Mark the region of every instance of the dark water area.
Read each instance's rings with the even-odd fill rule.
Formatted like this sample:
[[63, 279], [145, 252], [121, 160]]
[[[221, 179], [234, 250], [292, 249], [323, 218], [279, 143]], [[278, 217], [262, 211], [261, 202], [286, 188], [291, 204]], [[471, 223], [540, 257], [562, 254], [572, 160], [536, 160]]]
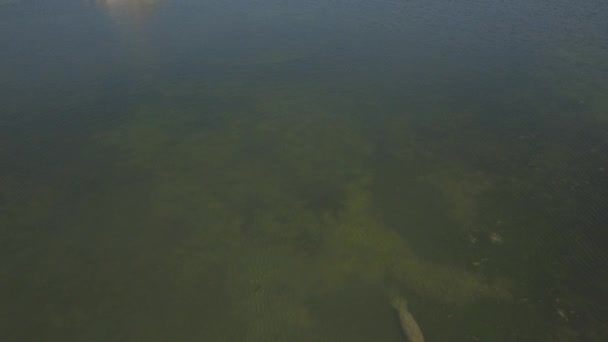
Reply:
[[378, 0], [251, 0], [0, 0], [0, 341], [406, 341], [393, 303], [402, 297], [428, 341], [607, 341], [608, 329], [608, 2], [597, 0]]

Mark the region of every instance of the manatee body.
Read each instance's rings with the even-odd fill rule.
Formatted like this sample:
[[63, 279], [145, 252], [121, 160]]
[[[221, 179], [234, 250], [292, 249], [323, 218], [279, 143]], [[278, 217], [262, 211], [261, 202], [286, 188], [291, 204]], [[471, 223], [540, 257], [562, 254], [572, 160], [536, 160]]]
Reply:
[[420, 328], [413, 316], [408, 310], [407, 303], [404, 298], [395, 295], [392, 299], [392, 303], [393, 307], [397, 310], [400, 322], [401, 327], [403, 331], [407, 338], [408, 342], [424, 342], [424, 337]]

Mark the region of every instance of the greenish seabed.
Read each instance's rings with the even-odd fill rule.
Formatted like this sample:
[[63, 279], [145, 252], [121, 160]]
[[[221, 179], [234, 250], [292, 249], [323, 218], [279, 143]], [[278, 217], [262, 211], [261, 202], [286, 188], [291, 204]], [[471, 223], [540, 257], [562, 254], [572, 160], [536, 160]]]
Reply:
[[[179, 82], [153, 90], [155, 94], [133, 102], [112, 124], [90, 130], [75, 153], [43, 175], [5, 171], [0, 180], [0, 254], [13, 260], [0, 266], [0, 290], [5, 294], [0, 327], [9, 336], [87, 341], [400, 341], [404, 340], [389, 298], [393, 291], [405, 297], [428, 341], [608, 341], [605, 261], [607, 253], [599, 247], [607, 238], [601, 227], [608, 188], [605, 147], [608, 112], [606, 81], [593, 78], [584, 66], [608, 60], [606, 51], [554, 48], [532, 78], [540, 84], [551, 84], [550, 90], [509, 89], [489, 100], [493, 106], [462, 108], [443, 102], [424, 107], [369, 91], [336, 92], [337, 87], [262, 81], [253, 85], [237, 77], [214, 82]], [[269, 67], [300, 62], [302, 53], [270, 49], [253, 62], [231, 61], [231, 68]], [[495, 115], [488, 108], [521, 110], [521, 115]], [[7, 159], [10, 151], [0, 146], [0, 156]]]
[[[5, 291], [14, 290], [13, 300], [23, 305], [12, 313], [15, 320], [34, 321], [46, 336], [66, 336], [89, 341], [134, 340], [284, 341], [403, 340], [387, 294], [393, 290], [405, 295], [428, 340], [541, 341], [599, 341], [607, 336], [599, 318], [606, 314], [592, 294], [607, 290], [605, 274], [591, 283], [577, 283], [577, 274], [592, 266], [582, 255], [594, 252], [589, 236], [570, 226], [583, 210], [574, 195], [596, 193], [586, 201], [603, 200], [580, 176], [592, 166], [571, 159], [569, 141], [557, 141], [548, 136], [492, 131], [478, 124], [481, 114], [444, 112], [399, 114], [373, 100], [336, 95], [312, 88], [267, 87], [242, 95], [231, 86], [186, 86], [160, 90], [156, 99], [133, 107], [129, 117], [95, 134], [76, 159], [57, 171], [51, 180], [29, 183], [5, 176], [1, 185], [3, 204], [3, 250], [16, 253], [18, 262], [2, 269]], [[28, 309], [37, 299], [34, 292], [48, 302], [35, 313]], [[361, 111], [379, 113], [376, 125], [370, 126]], [[17, 336], [26, 332], [17, 324], [8, 330]], [[71, 187], [70, 180], [84, 172], [88, 175]], [[32, 270], [15, 277], [20, 267]]]

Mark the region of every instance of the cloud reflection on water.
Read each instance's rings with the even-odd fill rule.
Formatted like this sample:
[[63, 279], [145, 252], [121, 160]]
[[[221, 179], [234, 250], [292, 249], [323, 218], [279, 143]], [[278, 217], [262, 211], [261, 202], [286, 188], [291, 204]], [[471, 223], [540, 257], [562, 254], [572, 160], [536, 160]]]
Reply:
[[96, 0], [97, 5], [105, 9], [112, 18], [121, 26], [126, 26], [130, 29], [140, 29], [148, 23], [157, 11], [161, 0]]
[[159, 6], [162, 0], [95, 0], [96, 4], [105, 10], [112, 19], [118, 32], [131, 55], [131, 66], [133, 71], [148, 82], [153, 74], [152, 70], [158, 65], [158, 52], [155, 43], [151, 41], [155, 35], [150, 32], [153, 26], [152, 20], [158, 12]]

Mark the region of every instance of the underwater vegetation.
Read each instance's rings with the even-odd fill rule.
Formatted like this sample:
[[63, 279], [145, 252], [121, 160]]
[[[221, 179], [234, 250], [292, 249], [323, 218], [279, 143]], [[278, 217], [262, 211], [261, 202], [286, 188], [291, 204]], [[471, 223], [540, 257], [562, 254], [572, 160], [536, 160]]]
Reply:
[[[600, 178], [586, 177], [590, 184], [579, 184], [582, 170], [591, 170], [600, 154], [589, 154], [583, 163], [573, 162], [578, 154], [565, 154], [569, 141], [556, 141], [545, 131], [521, 135], [489, 134], [480, 113], [440, 114], [423, 120], [372, 99], [352, 97], [309, 87], [261, 86], [250, 92], [237, 91], [244, 84], [230, 81], [213, 86], [188, 84], [159, 89], [158, 95], [131, 107], [122, 119], [94, 133], [79, 157], [73, 157], [44, 181], [28, 182], [24, 176], [7, 175], [0, 184], [4, 253], [17, 253], [21, 261], [1, 270], [9, 281], [2, 284], [3, 291], [12, 291], [27, 282], [27, 288], [14, 294], [24, 304], [32, 290], [47, 298], [48, 307], [33, 314], [21, 309], [9, 313], [25, 322], [35, 319], [48, 336], [161, 340], [177, 335], [217, 340], [368, 340], [379, 337], [395, 341], [403, 339], [388, 297], [393, 289], [404, 295], [425, 336], [430, 340], [479, 338], [498, 341], [523, 340], [602, 340], [601, 306], [585, 292], [602, 293], [601, 282], [578, 284], [572, 275], [582, 271], [581, 262], [592, 268], [599, 255], [580, 261], [579, 256], [599, 251], [585, 235], [563, 227], [571, 222], [581, 222], [577, 201], [563, 201], [569, 196], [594, 196], [594, 202], [603, 200], [592, 188], [605, 185]], [[371, 127], [361, 110], [383, 113]], [[23, 326], [2, 327], [16, 336], [28, 334]], [[470, 138], [450, 136], [454, 121]], [[28, 275], [14, 275], [16, 267], [36, 265]]]
[[184, 228], [166, 227], [167, 234], [187, 234], [177, 240], [175, 253], [184, 254], [180, 269], [184, 277], [193, 277], [204, 269], [198, 269], [197, 263], [222, 265], [228, 310], [237, 313], [246, 335], [255, 340], [323, 334], [315, 329], [315, 314], [306, 304], [315, 298], [336, 292], [352, 283], [370, 284], [381, 293], [387, 279], [408, 290], [411, 296], [457, 305], [481, 300], [510, 301], [509, 285], [497, 280], [490, 282], [462, 266], [444, 265], [418, 257], [400, 233], [385, 226], [372, 205], [373, 175], [368, 163], [371, 149], [356, 121], [347, 119], [347, 110], [334, 110], [339, 104], [324, 104], [323, 98], [315, 104], [281, 91], [277, 94], [230, 100], [207, 98], [206, 102], [215, 104], [207, 110], [168, 107], [159, 104], [141, 107], [131, 120], [103, 134], [100, 138], [126, 163], [125, 167], [138, 169], [148, 183], [144, 202], [153, 207], [147, 209], [157, 222], [179, 220]]
[[[388, 293], [394, 289], [404, 295], [425, 336], [430, 340], [479, 338], [497, 341], [528, 340], [599, 341], [603, 339], [601, 294], [606, 280], [579, 282], [576, 277], [600, 268], [601, 250], [590, 237], [601, 239], [598, 222], [582, 220], [585, 210], [577, 199], [583, 196], [598, 204], [602, 203], [601, 151], [596, 148], [601, 129], [582, 142], [569, 128], [570, 120], [555, 120], [547, 127], [517, 131], [499, 131], [481, 113], [440, 110], [423, 116], [404, 112], [397, 106], [370, 98], [332, 93], [321, 87], [258, 84], [254, 91], [237, 79], [214, 84], [182, 84], [156, 90], [157, 94], [131, 106], [122, 118], [96, 131], [80, 151], [44, 178], [32, 183], [34, 175], [4, 174], [0, 188], [3, 253], [18, 256], [19, 261], [0, 270], [6, 280], [1, 289], [23, 303], [23, 308], [2, 312], [24, 322], [35, 320], [40, 327], [37, 333], [58, 337], [161, 340], [176, 337], [222, 340], [281, 341], [403, 339]], [[48, 305], [36, 313], [26, 311], [32, 291], [47, 299]], [[18, 324], [1, 328], [15, 336], [34, 334]], [[573, 139], [588, 152], [582, 155], [572, 150]], [[373, 126], [362, 112], [379, 113]], [[568, 228], [575, 223], [586, 222], [583, 232]], [[21, 267], [30, 267], [28, 275], [13, 272]]]
[[[514, 245], [519, 232], [509, 232], [510, 225], [495, 220], [488, 226], [481, 199], [500, 192], [507, 185], [510, 189], [516, 180], [505, 180], [501, 174], [473, 170], [455, 161], [446, 164], [444, 156], [431, 146], [413, 146], [414, 153], [399, 156], [406, 159], [417, 158], [426, 166], [413, 181], [418, 183], [412, 190], [434, 192], [448, 212], [443, 224], [455, 227], [426, 228], [459, 238], [466, 253], [454, 259], [419, 256], [418, 238], [411, 232], [420, 231], [419, 220], [402, 216], [398, 227], [384, 218], [374, 202], [379, 198], [375, 167], [368, 162], [374, 157], [373, 140], [355, 118], [349, 118], [348, 102], [329, 102], [317, 93], [306, 93], [314, 102], [299, 95], [302, 91], [265, 90], [253, 97], [226, 100], [210, 97], [204, 101], [215, 105], [203, 111], [157, 105], [139, 107], [132, 120], [103, 134], [101, 139], [119, 155], [123, 156], [126, 166], [149, 176], [148, 194], [151, 212], [185, 222], [183, 242], [181, 272], [188, 278], [205, 271], [197, 263], [223, 269], [227, 311], [237, 316], [244, 328], [242, 333], [254, 340], [293, 338], [298, 335], [320, 340], [324, 333], [310, 303], [358, 283], [382, 292], [388, 286], [398, 286], [416, 300], [452, 306], [466, 306], [475, 303], [508, 304], [533, 316], [540, 315], [535, 306], [522, 309], [519, 301], [526, 293], [525, 286], [514, 279], [530, 275], [513, 273], [510, 281], [506, 247], [491, 244], [503, 236]], [[488, 257], [492, 260], [478, 267], [471, 265]], [[411, 137], [416, 144], [425, 144], [421, 137]], [[399, 205], [410, 205], [419, 210], [419, 204], [403, 202]], [[472, 235], [479, 243], [466, 240]], [[431, 314], [421, 309], [423, 318]]]
[[[605, 28], [601, 1], [510, 1], [497, 7], [495, 3], [435, 1], [382, 2], [90, 0], [40, 6], [42, 2], [2, 7], [6, 25], [0, 82], [3, 108], [0, 126], [0, 338], [13, 341], [404, 341], [398, 315], [410, 312], [428, 341], [608, 341], [607, 211], [608, 173]], [[408, 306], [392, 307], [394, 296], [403, 297]]]

